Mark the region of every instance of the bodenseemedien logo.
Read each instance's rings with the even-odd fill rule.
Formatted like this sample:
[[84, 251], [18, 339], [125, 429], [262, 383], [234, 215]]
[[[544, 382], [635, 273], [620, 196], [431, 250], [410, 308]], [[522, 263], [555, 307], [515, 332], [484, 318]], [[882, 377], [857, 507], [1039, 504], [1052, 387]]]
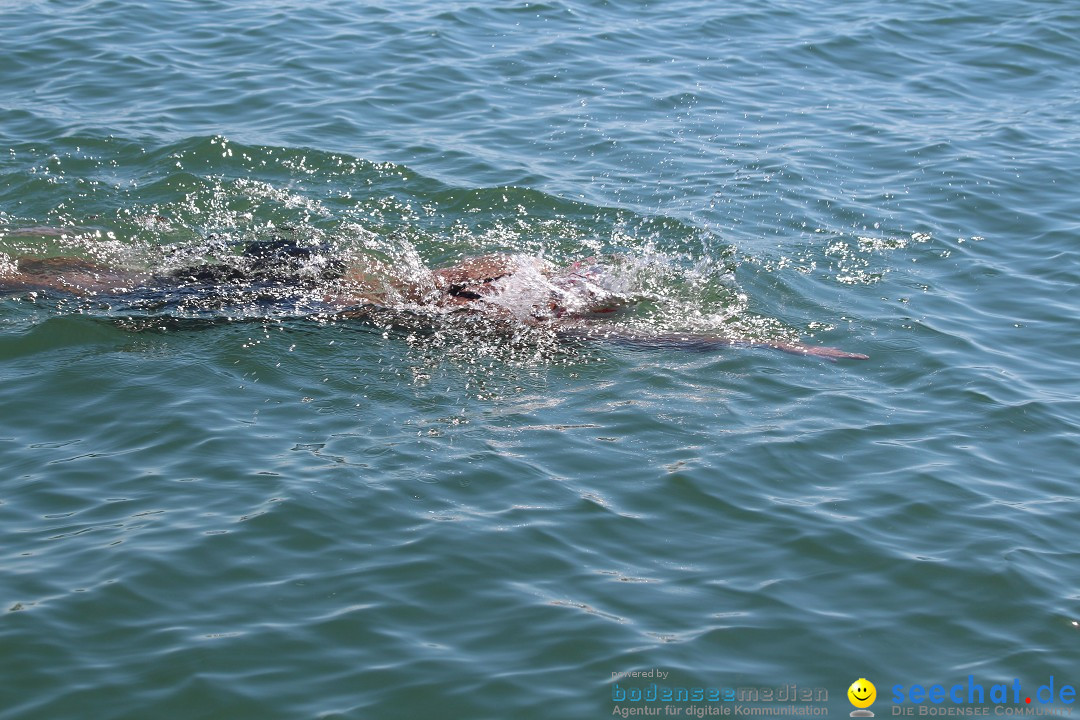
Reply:
[[847, 693], [849, 700], [856, 709], [850, 713], [850, 717], [874, 717], [874, 713], [867, 709], [873, 704], [876, 699], [876, 688], [871, 682], [864, 678], [860, 678], [849, 686]]

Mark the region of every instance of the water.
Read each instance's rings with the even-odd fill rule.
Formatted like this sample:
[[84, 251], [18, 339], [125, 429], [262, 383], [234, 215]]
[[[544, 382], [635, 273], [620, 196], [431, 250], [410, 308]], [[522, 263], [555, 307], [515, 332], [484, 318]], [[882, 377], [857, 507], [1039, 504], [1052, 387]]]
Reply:
[[[0, 257], [69, 255], [151, 270], [234, 256], [245, 242], [283, 235], [343, 257], [359, 253], [413, 270], [495, 250], [566, 262], [597, 253], [623, 256], [639, 305], [619, 321], [640, 332], [719, 331], [837, 346], [872, 358], [838, 364], [751, 347], [701, 351], [562, 341], [544, 334], [446, 323], [403, 329], [319, 316], [316, 297], [269, 305], [247, 297], [154, 306], [42, 294], [0, 297], [0, 514], [5, 528], [0, 567], [0, 718], [402, 718], [611, 717], [616, 691], [657, 681], [611, 674], [661, 668], [670, 686], [827, 688], [830, 716], [849, 713], [847, 686], [862, 676], [877, 684], [877, 715], [892, 714], [893, 686], [974, 683], [1077, 684], [1079, 616], [1076, 467], [1080, 458], [1077, 310], [1080, 161], [1080, 12], [1062, 2], [770, 2], [733, 6], [708, 2], [382, 3], [171, 2], [140, 5], [95, 1], [0, 3]], [[676, 703], [681, 715], [734, 703]]]

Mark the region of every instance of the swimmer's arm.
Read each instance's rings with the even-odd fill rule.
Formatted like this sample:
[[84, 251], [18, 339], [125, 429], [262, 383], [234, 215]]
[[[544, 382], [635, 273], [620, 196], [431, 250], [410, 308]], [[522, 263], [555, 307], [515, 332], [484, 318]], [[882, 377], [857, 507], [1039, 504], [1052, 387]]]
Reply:
[[672, 348], [694, 350], [712, 350], [724, 347], [744, 347], [773, 349], [794, 354], [821, 357], [834, 362], [841, 359], [870, 359], [866, 354], [848, 352], [834, 347], [807, 345], [799, 342], [769, 341], [687, 333], [647, 334], [608, 326], [595, 326], [564, 324], [556, 329], [560, 336], [570, 339], [609, 341], [624, 345], [643, 348]]
[[867, 360], [870, 356], [860, 353], [852, 353], [834, 347], [806, 345], [802, 343], [746, 341], [734, 341], [730, 344], [739, 345], [747, 345], [751, 347], [762, 347], [775, 349], [794, 354], [808, 355], [825, 358], [834, 361], [838, 359], [848, 359]]

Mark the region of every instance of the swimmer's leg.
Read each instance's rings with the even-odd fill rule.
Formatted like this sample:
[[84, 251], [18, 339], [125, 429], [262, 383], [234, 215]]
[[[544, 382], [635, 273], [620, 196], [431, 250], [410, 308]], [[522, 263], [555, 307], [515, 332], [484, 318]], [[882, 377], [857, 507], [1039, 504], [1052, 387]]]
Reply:
[[63, 257], [42, 258], [20, 257], [5, 267], [0, 265], [0, 291], [5, 293], [35, 291], [59, 291], [79, 295], [90, 295], [102, 292], [116, 292], [130, 289], [145, 282], [148, 276], [144, 273], [117, 269], [79, 258]]

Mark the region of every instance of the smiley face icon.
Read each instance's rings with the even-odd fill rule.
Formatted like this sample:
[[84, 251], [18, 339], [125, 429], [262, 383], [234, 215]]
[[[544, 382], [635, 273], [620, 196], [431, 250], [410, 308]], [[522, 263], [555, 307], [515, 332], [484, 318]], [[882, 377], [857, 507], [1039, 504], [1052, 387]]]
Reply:
[[850, 685], [847, 693], [850, 703], [861, 710], [851, 713], [852, 716], [866, 716], [873, 717], [873, 713], [864, 709], [873, 704], [876, 699], [876, 688], [872, 683], [864, 678], [860, 678]]

